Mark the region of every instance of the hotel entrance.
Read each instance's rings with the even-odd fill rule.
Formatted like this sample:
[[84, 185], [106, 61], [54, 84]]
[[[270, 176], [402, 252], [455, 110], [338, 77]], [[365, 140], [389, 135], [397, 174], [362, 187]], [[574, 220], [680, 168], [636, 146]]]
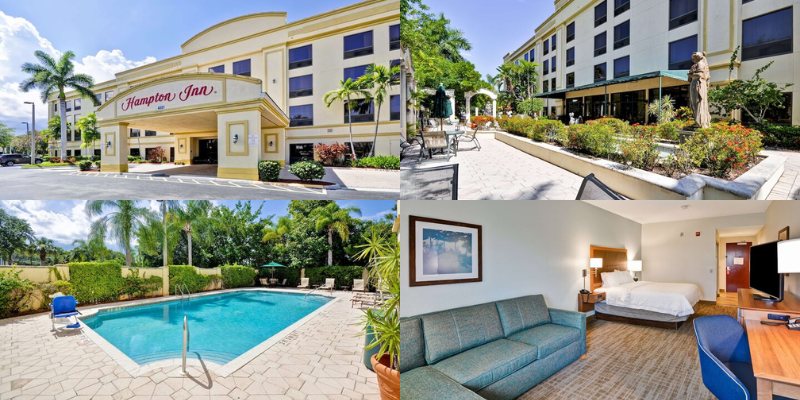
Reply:
[[218, 139], [197, 139], [198, 155], [192, 159], [192, 164], [218, 164]]

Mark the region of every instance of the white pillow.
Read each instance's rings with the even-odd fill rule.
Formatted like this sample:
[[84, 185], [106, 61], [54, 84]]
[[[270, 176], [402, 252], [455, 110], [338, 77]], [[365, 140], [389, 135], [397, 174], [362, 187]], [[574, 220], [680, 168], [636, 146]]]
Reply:
[[615, 271], [613, 272], [605, 272], [601, 273], [601, 277], [603, 281], [603, 287], [615, 287], [624, 284], [634, 282], [628, 271]]
[[620, 285], [634, 282], [633, 278], [630, 273], [629, 271], [617, 271], [616, 273], [615, 271], [617, 282], [617, 284]]

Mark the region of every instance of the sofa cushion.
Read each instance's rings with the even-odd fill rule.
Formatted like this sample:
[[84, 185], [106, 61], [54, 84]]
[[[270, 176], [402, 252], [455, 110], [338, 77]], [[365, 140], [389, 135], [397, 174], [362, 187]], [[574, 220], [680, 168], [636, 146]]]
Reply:
[[508, 376], [536, 360], [537, 347], [505, 339], [499, 339], [453, 356], [431, 366], [454, 380], [472, 390], [477, 391]]
[[400, 351], [399, 370], [402, 372], [411, 370], [426, 365], [424, 350], [424, 344], [421, 321], [419, 318], [414, 317], [412, 318], [405, 318], [400, 320]]
[[558, 350], [567, 346], [572, 343], [581, 339], [581, 331], [576, 328], [569, 327], [553, 324], [546, 324], [527, 329], [510, 336], [509, 339], [534, 346], [538, 349], [537, 355], [537, 359], [543, 359]]
[[483, 398], [432, 367], [426, 366], [401, 373], [400, 377], [401, 383], [400, 390], [402, 399], [418, 400], [427, 399], [452, 400], [483, 400]]
[[425, 357], [428, 364], [433, 364], [450, 356], [504, 337], [502, 326], [494, 302], [434, 313], [421, 316], [424, 333], [425, 349]]
[[506, 337], [523, 330], [551, 322], [549, 311], [542, 295], [531, 295], [497, 302], [497, 308], [504, 331]]

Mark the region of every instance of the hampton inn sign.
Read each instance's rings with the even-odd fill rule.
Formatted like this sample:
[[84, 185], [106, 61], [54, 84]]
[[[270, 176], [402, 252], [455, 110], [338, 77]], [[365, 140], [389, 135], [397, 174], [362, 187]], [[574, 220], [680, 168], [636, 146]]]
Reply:
[[212, 81], [204, 84], [189, 83], [181, 90], [174, 92], [163, 92], [157, 91], [151, 95], [143, 97], [139, 97], [132, 95], [119, 101], [120, 111], [125, 112], [151, 109], [154, 105], [156, 109], [162, 110], [173, 104], [182, 105], [190, 105], [189, 101], [196, 97], [200, 97], [197, 102], [215, 101], [210, 99], [215, 99], [219, 102], [222, 91], [217, 82]]

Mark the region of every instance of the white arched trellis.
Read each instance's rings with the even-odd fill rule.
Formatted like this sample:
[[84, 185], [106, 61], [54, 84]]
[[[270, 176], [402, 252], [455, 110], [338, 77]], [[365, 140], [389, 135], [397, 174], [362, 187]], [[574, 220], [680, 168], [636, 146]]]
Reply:
[[479, 89], [478, 91], [465, 93], [467, 114], [467, 120], [470, 121], [471, 119], [471, 98], [477, 95], [482, 94], [487, 96], [492, 99], [492, 114], [493, 118], [497, 118], [496, 112], [497, 102], [497, 94], [486, 89]]

